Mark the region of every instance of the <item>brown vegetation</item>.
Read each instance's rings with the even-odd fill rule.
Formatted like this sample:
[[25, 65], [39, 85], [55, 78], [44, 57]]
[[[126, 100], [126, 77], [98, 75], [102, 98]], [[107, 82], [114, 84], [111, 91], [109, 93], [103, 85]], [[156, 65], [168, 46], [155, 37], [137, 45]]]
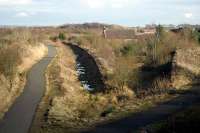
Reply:
[[[76, 29], [75, 32], [72, 28], [73, 33], [61, 31], [60, 34], [65, 34], [69, 41], [84, 49], [93, 56], [99, 67], [106, 85], [106, 90], [93, 94], [87, 91], [82, 87], [77, 75], [76, 68], [75, 56], [72, 50], [61, 44], [57, 44], [59, 53], [53, 64], [49, 68], [47, 72], [48, 85], [46, 94], [44, 98], [46, 101], [42, 103], [39, 110], [43, 108], [41, 115], [43, 118], [38, 120], [43, 122], [39, 125], [40, 129], [33, 131], [36, 132], [54, 132], [58, 133], [67, 132], [74, 132], [94, 125], [98, 123], [119, 118], [129, 114], [131, 112], [143, 110], [160, 102], [167, 100], [177, 95], [171, 95], [167, 92], [172, 89], [171, 76], [172, 62], [175, 51], [180, 48], [186, 49], [189, 47], [197, 45], [194, 39], [188, 31], [184, 31], [176, 34], [163, 31], [162, 27], [158, 27], [156, 35], [144, 36], [135, 40], [113, 39], [104, 39], [101, 34], [100, 34], [88, 29]], [[58, 35], [54, 35], [53, 39], [55, 42], [58, 38]]]
[[104, 76], [104, 80], [110, 88], [120, 89], [128, 87], [136, 93], [144, 95], [143, 94], [144, 91], [146, 95], [150, 95], [162, 92], [166, 93], [168, 89], [173, 87], [170, 80], [171, 80], [172, 61], [176, 50], [181, 48], [182, 49], [199, 46], [195, 39], [192, 29], [185, 29], [179, 33], [166, 32], [162, 27], [158, 25], [156, 34], [153, 36], [148, 36], [134, 40], [112, 39], [105, 39], [100, 36], [93, 34], [88, 34], [76, 37], [69, 38], [70, 42], [75, 42], [81, 47], [87, 50], [94, 56], [99, 65]]
[[24, 29], [18, 28], [20, 29], [0, 29], [0, 55], [1, 53], [0, 60], [0, 91], [1, 95], [0, 100], [5, 102], [0, 103], [0, 119], [3, 115], [5, 111], [6, 112], [15, 99], [22, 91], [23, 86], [25, 83], [25, 75], [29, 68], [38, 60], [42, 58], [45, 54], [47, 50], [47, 48], [42, 44], [40, 44], [41, 40], [38, 35], [33, 35], [35, 34], [31, 33], [29, 29]]
[[89, 127], [98, 123], [117, 118], [125, 115], [129, 112], [137, 111], [142, 108], [150, 106], [158, 102], [160, 100], [165, 98], [161, 97], [155, 98], [147, 97], [144, 99], [135, 99], [135, 93], [125, 86], [122, 88], [109, 89], [104, 92], [99, 92], [95, 94], [90, 93], [82, 87], [77, 75], [76, 68], [75, 56], [70, 48], [62, 44], [57, 44], [58, 55], [56, 59], [52, 63], [49, 67], [47, 73], [48, 84], [47, 89], [45, 96], [42, 101], [37, 114], [33, 127], [32, 131], [33, 133], [38, 132], [48, 132], [52, 133], [54, 132], [58, 133], [67, 132], [76, 132], [85, 128]]

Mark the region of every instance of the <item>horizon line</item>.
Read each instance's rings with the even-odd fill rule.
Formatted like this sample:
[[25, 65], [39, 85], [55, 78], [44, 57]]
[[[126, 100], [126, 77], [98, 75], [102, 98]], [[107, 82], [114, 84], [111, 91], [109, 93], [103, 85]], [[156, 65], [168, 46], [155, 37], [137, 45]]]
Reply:
[[76, 25], [91, 24], [95, 23], [98, 24], [111, 25], [115, 25], [125, 27], [144, 27], [148, 25], [169, 25], [167, 26], [171, 25], [175, 26], [184, 25], [200, 25], [200, 24], [184, 23], [175, 24], [171, 23], [150, 23], [139, 25], [130, 25], [120, 24], [112, 23], [96, 22], [81, 22], [79, 23], [71, 23], [55, 24], [51, 24], [47, 25], [41, 24], [0, 24], [0, 27], [58, 27], [66, 25]]

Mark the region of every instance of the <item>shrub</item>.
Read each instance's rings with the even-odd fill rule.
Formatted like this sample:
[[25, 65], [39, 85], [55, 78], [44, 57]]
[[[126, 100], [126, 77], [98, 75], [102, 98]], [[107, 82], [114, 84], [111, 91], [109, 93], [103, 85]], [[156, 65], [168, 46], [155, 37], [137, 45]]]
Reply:
[[130, 45], [124, 47], [120, 50], [123, 55], [128, 55], [132, 53], [133, 49], [134, 48]]
[[65, 40], [66, 38], [65, 34], [63, 33], [59, 33], [58, 38], [61, 40]]
[[168, 89], [169, 90], [171, 86], [171, 83], [169, 79], [165, 77], [161, 78], [160, 77], [156, 79], [155, 79], [152, 86], [152, 93], [157, 94], [158, 93], [159, 94], [166, 93]]
[[50, 40], [53, 40], [51, 41], [55, 42], [59, 39], [58, 38], [57, 36], [53, 36], [53, 38], [51, 35]]
[[193, 38], [196, 42], [200, 44], [200, 32], [199, 32], [196, 30], [194, 30], [192, 34]]
[[127, 42], [129, 43], [121, 44], [124, 46], [120, 49], [120, 53], [121, 52], [123, 56], [143, 56], [146, 50], [144, 45], [138, 43], [132, 42]]
[[135, 77], [132, 76], [133, 72], [135, 75], [137, 72], [136, 68], [135, 70], [136, 64], [135, 66], [136, 62], [132, 57], [118, 57], [118, 59], [116, 61], [115, 68], [113, 74], [110, 74], [108, 77], [108, 84], [111, 86], [115, 87], [115, 88], [123, 90], [126, 85], [127, 87], [129, 82], [134, 82], [136, 80]]

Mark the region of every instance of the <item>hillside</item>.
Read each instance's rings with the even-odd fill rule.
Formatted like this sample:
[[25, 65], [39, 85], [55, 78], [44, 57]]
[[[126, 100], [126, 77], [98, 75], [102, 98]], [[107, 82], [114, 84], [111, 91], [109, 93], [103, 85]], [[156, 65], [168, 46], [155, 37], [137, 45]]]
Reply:
[[84, 23], [82, 24], [65, 24], [58, 27], [60, 28], [64, 28], [79, 29], [103, 29], [101, 28], [106, 27], [110, 29], [125, 29], [126, 27], [118, 25], [110, 24], [96, 23]]

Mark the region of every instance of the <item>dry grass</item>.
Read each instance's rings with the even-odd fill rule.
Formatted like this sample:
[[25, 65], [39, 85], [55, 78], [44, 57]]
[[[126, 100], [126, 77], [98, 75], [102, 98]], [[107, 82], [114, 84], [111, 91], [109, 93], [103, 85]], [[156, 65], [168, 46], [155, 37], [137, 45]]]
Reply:
[[[112, 113], [112, 109], [116, 108], [118, 104], [125, 101], [133, 96], [133, 92], [126, 88], [123, 88], [123, 90], [112, 90], [105, 93], [100, 93], [96, 95], [91, 94], [85, 90], [81, 85], [80, 80], [79, 82], [78, 77], [75, 67], [76, 63], [75, 60], [75, 56], [70, 48], [63, 45], [57, 44], [58, 48], [58, 55], [49, 68], [47, 72], [48, 84], [46, 93], [42, 103], [44, 103], [40, 107], [43, 111], [43, 116], [47, 114], [45, 118], [43, 117], [42, 119], [37, 117], [41, 123], [45, 127], [49, 127], [47, 128], [37, 129], [37, 132], [51, 132], [55, 131], [59, 124], [64, 129], [70, 130], [77, 128], [83, 128], [90, 125], [94, 122], [99, 121], [105, 112]], [[48, 123], [44, 122], [44, 118], [48, 120]], [[42, 125], [35, 124], [37, 128]], [[43, 109], [44, 106], [47, 109]]]
[[157, 66], [165, 64], [169, 62], [171, 62], [172, 58], [172, 53], [178, 49], [185, 49], [193, 47], [198, 46], [198, 45], [193, 39], [189, 33], [186, 36], [183, 32], [176, 34], [169, 32], [167, 32], [163, 31], [163, 37], [157, 38], [158, 37], [153, 37], [147, 40], [146, 45], [147, 43], [147, 59], [146, 61], [147, 65]]
[[[186, 29], [181, 32], [176, 34], [162, 30], [162, 27], [159, 32], [161, 33], [159, 38], [155, 35], [148, 36], [140, 38], [136, 40], [111, 39], [103, 39], [100, 35], [96, 34], [83, 34], [69, 39], [73, 42], [77, 42], [79, 46], [87, 50], [95, 59], [101, 69], [103, 75], [108, 86], [112, 88], [116, 88], [120, 89], [128, 86], [131, 90], [135, 90], [142, 89], [141, 91], [147, 91], [147, 94], [153, 94], [148, 92], [152, 91], [158, 90], [162, 90], [164, 93], [166, 88], [171, 88], [171, 84], [169, 79], [170, 73], [164, 72], [170, 70], [169, 65], [172, 61], [173, 57], [173, 53], [178, 49], [187, 49], [199, 45], [195, 42], [195, 38], [192, 36], [192, 32], [190, 29]], [[141, 67], [150, 68], [150, 69], [154, 68], [153, 73], [157, 73], [156, 77], [152, 77], [153, 81], [147, 77], [150, 77], [151, 73], [145, 78], [143, 70], [141, 70]], [[145, 79], [150, 81], [140, 81]], [[142, 88], [138, 87], [139, 83]], [[162, 68], [162, 71], [157, 69]], [[149, 86], [145, 86], [146, 83]], [[160, 91], [157, 92], [160, 93]]]
[[[23, 50], [24, 48], [24, 54], [22, 59], [22, 63], [18, 66], [19, 72], [22, 72], [28, 70], [31, 66], [37, 62], [43, 57], [44, 57], [48, 50], [46, 46], [42, 44], [35, 46], [34, 47], [29, 45], [24, 47]], [[31, 58], [32, 60], [29, 59]]]
[[[58, 48], [58, 56], [54, 61], [53, 65], [49, 67], [47, 74], [48, 80], [48, 88], [46, 92], [46, 97], [48, 97], [46, 104], [48, 106], [41, 116], [45, 116], [44, 120], [43, 118], [44, 123], [41, 123], [43, 128], [37, 129], [37, 132], [51, 132], [49, 133], [58, 132], [73, 132], [78, 130], [84, 128], [94, 125], [96, 123], [102, 122], [121, 117], [128, 114], [128, 113], [138, 111], [145, 108], [150, 107], [154, 105], [162, 99], [167, 99], [168, 96], [163, 95], [155, 97], [147, 97], [143, 99], [138, 99], [135, 94], [133, 90], [129, 89], [126, 85], [120, 88], [116, 87], [115, 89], [109, 89], [105, 92], [100, 93], [96, 94], [91, 94], [85, 90], [81, 86], [75, 67], [76, 63], [75, 60], [75, 56], [70, 48], [60, 44], [57, 44]], [[41, 124], [35, 127], [41, 127]]]
[[[154, 35], [141, 38], [138, 38], [136, 42], [136, 40], [126, 41], [122, 39], [105, 39], [97, 34], [90, 34], [90, 33], [80, 36], [71, 38], [71, 41], [77, 42], [79, 46], [85, 49], [94, 56], [100, 68], [104, 68], [100, 70], [106, 78], [108, 77], [108, 82], [114, 85], [114, 88], [116, 88], [116, 84], [120, 89], [123, 86], [127, 86], [128, 80], [132, 80], [134, 83], [134, 80], [139, 81], [139, 77], [135, 77], [131, 79], [132, 74], [131, 73], [138, 70], [137, 68], [139, 68], [143, 65], [150, 68], [155, 66], [155, 68], [171, 63], [173, 58], [173, 52], [180, 48], [185, 49], [190, 48], [198, 45], [192, 35], [192, 31], [189, 29], [184, 30], [180, 33], [176, 34], [162, 30], [162, 27], [159, 32], [160, 32], [160, 37], [158, 38]], [[152, 81], [152, 86], [154, 84]], [[165, 68], [168, 69], [170, 68]]]
[[0, 91], [1, 95], [0, 100], [5, 102], [0, 103], [0, 118], [2, 118], [4, 113], [5, 113], [14, 101], [17, 96], [23, 91], [23, 87], [25, 83], [25, 77], [26, 73], [31, 66], [39, 60], [46, 54], [47, 50], [47, 49], [43, 44], [39, 44], [37, 37], [35, 39], [33, 34], [27, 29], [1, 29], [0, 32], [1, 36], [0, 37], [0, 55], [1, 53], [0, 60]]
[[[162, 101], [165, 101], [173, 97], [167, 94], [167, 89], [171, 87], [171, 83], [167, 75], [163, 75], [161, 72], [152, 77], [153, 73], [146, 73], [152, 80], [146, 80], [150, 85], [147, 86], [143, 85], [142, 88], [137, 88], [138, 84], [142, 84], [144, 81], [141, 82], [141, 76], [144, 76], [141, 68], [144, 64], [149, 68], [153, 68], [156, 72], [157, 68], [168, 63], [172, 60], [171, 52], [180, 47], [183, 48], [192, 47], [189, 45], [197, 45], [185, 36], [185, 37], [171, 33], [165, 33], [165, 37], [157, 41], [154, 35], [147, 38], [135, 40], [127, 41], [120, 39], [103, 39], [99, 34], [83, 33], [82, 31], [78, 31], [82, 35], [70, 37], [70, 41], [76, 42], [81, 47], [87, 50], [95, 59], [101, 69], [101, 71], [104, 75], [107, 86], [107, 90], [104, 92], [96, 94], [91, 94], [85, 91], [78, 80], [78, 76], [75, 69], [75, 56], [71, 50], [68, 47], [58, 44], [58, 56], [53, 65], [49, 69], [47, 74], [49, 83], [48, 106], [45, 111], [45, 121], [41, 132], [73, 132], [74, 130], [84, 128], [100, 122], [104, 122], [108, 120], [115, 119], [129, 114], [129, 113], [143, 110], [153, 106]], [[136, 90], [140, 89], [141, 97], [139, 98]], [[154, 49], [155, 44], [158, 46]]]

